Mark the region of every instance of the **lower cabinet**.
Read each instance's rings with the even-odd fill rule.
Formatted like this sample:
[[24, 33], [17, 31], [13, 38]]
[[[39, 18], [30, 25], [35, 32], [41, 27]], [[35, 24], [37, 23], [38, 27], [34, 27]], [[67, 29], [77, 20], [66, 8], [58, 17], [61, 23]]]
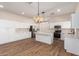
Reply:
[[77, 38], [72, 38], [74, 37], [70, 38], [65, 38], [64, 43], [64, 49], [66, 49], [66, 51], [72, 53], [76, 55], [79, 55], [79, 39]]
[[53, 36], [51, 32], [51, 34], [49, 33], [36, 33], [36, 41], [38, 41], [48, 44], [52, 44], [53, 42]]
[[27, 33], [4, 33], [0, 35], [0, 44], [3, 44], [15, 41], [24, 39], [31, 38], [31, 33], [29, 32], [25, 32]]

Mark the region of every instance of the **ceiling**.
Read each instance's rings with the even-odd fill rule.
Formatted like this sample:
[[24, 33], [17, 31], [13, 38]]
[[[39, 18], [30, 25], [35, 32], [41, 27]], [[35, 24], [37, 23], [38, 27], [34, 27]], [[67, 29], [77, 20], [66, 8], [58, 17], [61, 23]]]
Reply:
[[[40, 15], [47, 17], [53, 16], [51, 17], [61, 15], [65, 14], [72, 13], [74, 12], [76, 8], [77, 2], [40, 2], [40, 4], [39, 2], [40, 6], [39, 10], [40, 8]], [[20, 15], [25, 16], [30, 18], [36, 16], [37, 14], [37, 12], [38, 8], [37, 10], [38, 5], [37, 4], [39, 3], [36, 2], [0, 2], [0, 5], [3, 5], [4, 7], [5, 8], [0, 8], [0, 10], [3, 10], [13, 13]], [[57, 8], [58, 9], [62, 10], [59, 12], [57, 12]], [[44, 10], [45, 14], [42, 14], [41, 12], [43, 12]], [[21, 13], [24, 12], [24, 15]]]

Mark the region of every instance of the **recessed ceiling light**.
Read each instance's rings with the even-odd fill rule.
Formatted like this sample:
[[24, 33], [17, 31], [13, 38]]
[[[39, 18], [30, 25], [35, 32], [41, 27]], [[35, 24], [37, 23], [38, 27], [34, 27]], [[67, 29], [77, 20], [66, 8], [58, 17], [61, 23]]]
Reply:
[[0, 8], [4, 8], [4, 6], [2, 5], [0, 5]]
[[24, 12], [22, 12], [22, 15], [24, 15]]
[[57, 9], [57, 12], [60, 12], [61, 10], [62, 9]]

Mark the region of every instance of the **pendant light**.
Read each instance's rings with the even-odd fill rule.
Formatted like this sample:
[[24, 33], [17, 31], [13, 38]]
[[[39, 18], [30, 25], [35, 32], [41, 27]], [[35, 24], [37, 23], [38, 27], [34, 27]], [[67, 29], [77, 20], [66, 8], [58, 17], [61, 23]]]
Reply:
[[40, 12], [39, 5], [39, 1], [38, 3], [38, 7], [37, 16], [34, 17], [34, 21], [37, 23], [39, 23], [43, 21], [44, 19], [44, 17], [40, 16]]

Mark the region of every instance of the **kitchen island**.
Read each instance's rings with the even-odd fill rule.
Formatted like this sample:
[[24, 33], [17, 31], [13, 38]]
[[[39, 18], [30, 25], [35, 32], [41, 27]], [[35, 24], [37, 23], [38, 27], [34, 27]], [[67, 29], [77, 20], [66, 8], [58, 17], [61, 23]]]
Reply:
[[53, 33], [49, 32], [36, 32], [36, 41], [38, 41], [48, 44], [52, 44], [53, 42]]
[[79, 55], [79, 36], [78, 35], [68, 34], [69, 35], [65, 35], [64, 40], [64, 49], [68, 52], [72, 53], [76, 55]]

